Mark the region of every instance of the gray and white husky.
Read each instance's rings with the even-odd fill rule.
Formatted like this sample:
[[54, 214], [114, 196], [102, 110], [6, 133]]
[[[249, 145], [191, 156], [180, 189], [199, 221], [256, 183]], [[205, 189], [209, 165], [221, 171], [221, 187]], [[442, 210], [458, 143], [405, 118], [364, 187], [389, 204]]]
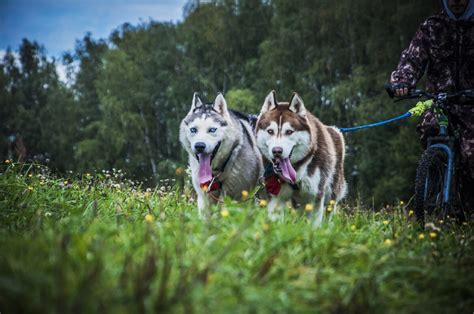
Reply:
[[192, 182], [198, 197], [198, 208], [201, 218], [210, 204], [227, 195], [235, 199], [241, 199], [243, 190], [250, 191], [255, 187], [263, 171], [262, 158], [256, 144], [255, 138], [247, 117], [240, 113], [228, 109], [225, 98], [219, 93], [212, 104], [204, 104], [195, 92], [192, 102], [190, 111], [180, 124], [180, 141], [189, 155], [189, 163], [192, 175]]
[[286, 201], [291, 200], [295, 205], [303, 206], [307, 204], [316, 205], [317, 214], [314, 219], [314, 225], [319, 226], [323, 218], [325, 208], [324, 205], [330, 198], [336, 202], [341, 200], [345, 196], [347, 189], [343, 171], [345, 148], [343, 135], [338, 129], [325, 125], [305, 108], [303, 101], [297, 93], [293, 94], [290, 102], [277, 102], [274, 90], [266, 97], [257, 122], [256, 131], [257, 144], [262, 154], [266, 164], [265, 179], [267, 190], [273, 196], [268, 206], [270, 218], [276, 219], [281, 216]]

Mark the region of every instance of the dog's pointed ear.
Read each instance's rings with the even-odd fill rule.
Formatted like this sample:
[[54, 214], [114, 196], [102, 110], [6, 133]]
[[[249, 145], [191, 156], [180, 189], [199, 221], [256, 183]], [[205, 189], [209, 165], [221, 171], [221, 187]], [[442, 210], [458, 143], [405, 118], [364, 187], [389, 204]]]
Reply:
[[278, 103], [276, 97], [276, 93], [273, 89], [266, 97], [262, 107], [261, 109], [260, 116], [267, 112], [272, 110], [276, 108], [278, 105]]
[[195, 110], [201, 107], [203, 104], [202, 100], [201, 100], [199, 95], [196, 91], [193, 95], [192, 104], [191, 103], [191, 108], [188, 114], [192, 114], [194, 111]]
[[306, 114], [306, 110], [303, 101], [299, 95], [295, 92], [294, 92], [290, 101], [289, 110], [293, 112], [302, 116], [305, 116]]
[[228, 110], [227, 103], [223, 95], [219, 92], [216, 97], [213, 105], [213, 109], [220, 114], [226, 118], [230, 118], [229, 112]]

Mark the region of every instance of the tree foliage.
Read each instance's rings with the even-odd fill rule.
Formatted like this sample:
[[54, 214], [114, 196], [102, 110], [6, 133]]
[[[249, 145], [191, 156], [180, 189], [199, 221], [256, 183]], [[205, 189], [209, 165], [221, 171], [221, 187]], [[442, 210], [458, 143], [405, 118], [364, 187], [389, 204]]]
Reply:
[[[210, 1], [188, 1], [184, 9], [184, 20], [177, 24], [163, 23], [152, 21], [135, 25], [125, 24], [113, 31], [108, 39], [93, 39], [91, 33], [77, 41], [74, 51], [66, 53], [62, 61], [69, 70], [67, 83], [61, 82], [55, 71], [57, 60], [49, 60], [40, 45], [25, 39], [16, 53], [8, 50], [0, 64], [0, 132], [0, 153], [6, 158], [48, 159], [59, 170], [89, 171], [96, 169], [122, 168], [134, 178], [155, 180], [172, 176], [176, 168], [187, 163], [178, 141], [178, 125], [188, 110], [193, 92], [197, 91], [210, 101], [218, 91], [225, 93], [231, 108], [257, 114], [266, 93], [275, 88], [280, 100], [286, 100], [294, 90], [301, 94], [308, 108], [325, 123], [344, 127], [372, 122], [402, 114], [409, 104], [395, 105], [384, 95], [383, 86], [397, 62], [401, 51], [408, 43], [422, 19], [436, 12], [436, 3], [418, 0], [377, 1], [239, 0]], [[377, 203], [410, 197], [419, 146], [413, 122], [404, 122], [380, 128], [347, 135], [348, 149], [346, 169], [353, 196]]]

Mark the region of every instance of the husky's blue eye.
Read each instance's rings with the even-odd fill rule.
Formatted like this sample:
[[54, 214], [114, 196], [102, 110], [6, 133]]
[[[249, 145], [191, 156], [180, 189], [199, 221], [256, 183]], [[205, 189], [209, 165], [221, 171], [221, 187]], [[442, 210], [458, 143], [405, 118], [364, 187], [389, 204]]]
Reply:
[[208, 132], [211, 133], [215, 133], [217, 129], [218, 128], [209, 128]]
[[197, 133], [197, 128], [194, 127], [190, 129], [190, 132], [193, 133]]

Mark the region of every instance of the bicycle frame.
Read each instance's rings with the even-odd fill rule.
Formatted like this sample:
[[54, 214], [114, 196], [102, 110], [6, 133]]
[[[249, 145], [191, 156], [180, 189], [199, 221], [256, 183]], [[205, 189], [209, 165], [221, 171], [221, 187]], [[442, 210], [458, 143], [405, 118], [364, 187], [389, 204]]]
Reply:
[[[452, 150], [448, 145], [444, 144], [434, 144], [428, 147], [432, 147], [437, 148], [444, 150], [447, 153], [448, 157], [447, 173], [444, 179], [444, 186], [443, 195], [444, 193], [443, 203], [445, 204], [449, 203], [449, 196], [451, 184], [453, 168], [453, 164], [454, 154]], [[425, 180], [427, 180], [425, 186], [425, 197], [426, 199], [428, 183], [428, 178]]]
[[[437, 148], [445, 151], [448, 156], [448, 161], [446, 174], [443, 180], [443, 205], [447, 205], [450, 201], [449, 196], [450, 195], [451, 183], [453, 172], [454, 152], [453, 147], [454, 145], [453, 140], [448, 134], [449, 119], [446, 113], [446, 109], [445, 104], [447, 101], [447, 96], [444, 92], [435, 99], [434, 110], [440, 122], [440, 128], [438, 136], [436, 137], [429, 138], [427, 147], [432, 148]], [[425, 185], [425, 193], [424, 198], [426, 199], [427, 195], [428, 179], [427, 177]], [[434, 140], [437, 143], [431, 144]]]

